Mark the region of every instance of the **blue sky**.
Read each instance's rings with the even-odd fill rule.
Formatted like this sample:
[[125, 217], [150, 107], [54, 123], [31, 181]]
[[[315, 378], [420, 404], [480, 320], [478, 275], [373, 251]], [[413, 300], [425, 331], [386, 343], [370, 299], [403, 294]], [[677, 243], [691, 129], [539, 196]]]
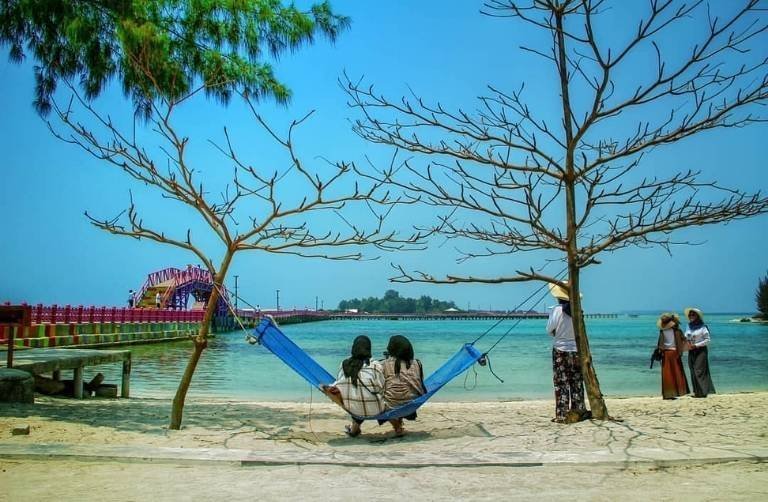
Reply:
[[[129, 189], [134, 190], [145, 220], [170, 231], [194, 227], [211, 253], [217, 253], [213, 243], [187, 217], [190, 211], [158, 198], [112, 168], [99, 163], [77, 148], [55, 139], [32, 107], [32, 64], [11, 65], [5, 51], [0, 58], [0, 150], [2, 154], [0, 206], [4, 235], [0, 251], [0, 301], [71, 304], [123, 305], [128, 289], [140, 287], [149, 271], [197, 262], [185, 252], [149, 242], [112, 236], [89, 225], [83, 214], [84, 210], [102, 217], [115, 215], [125, 207]], [[312, 109], [317, 111], [295, 138], [302, 154], [316, 162], [323, 158], [363, 162], [366, 156], [382, 163], [392, 152], [360, 140], [351, 130], [349, 120], [355, 116], [336, 80], [345, 71], [353, 78], [361, 77], [392, 98], [409, 93], [409, 87], [426, 98], [471, 110], [488, 84], [513, 90], [525, 81], [533, 105], [546, 112], [558, 98], [551, 68], [517, 47], [538, 39], [514, 21], [479, 15], [481, 3], [472, 1], [372, 2], [334, 2], [336, 9], [352, 17], [352, 26], [334, 45], [322, 40], [276, 62], [276, 72], [293, 90], [293, 99], [287, 108], [264, 102], [261, 110], [278, 129]], [[764, 216], [726, 225], [687, 229], [677, 234], [679, 239], [695, 241], [698, 245], [673, 248], [672, 256], [662, 249], [629, 249], [602, 256], [603, 264], [583, 272], [584, 299], [587, 311], [678, 309], [694, 304], [708, 311], [748, 312], [754, 310], [754, 293], [758, 278], [768, 273], [768, 217]], [[279, 288], [282, 307], [314, 306], [316, 296], [327, 307], [335, 307], [342, 298], [381, 296], [386, 289], [395, 288], [404, 296], [426, 295], [456, 302], [461, 308], [512, 308], [533, 289], [532, 285], [478, 285], [444, 286], [389, 283], [392, 262], [438, 275], [446, 272], [487, 276], [510, 275], [516, 267], [541, 264], [541, 257], [534, 254], [457, 264], [453, 244], [436, 241], [428, 251], [390, 254], [368, 251], [376, 260], [357, 262], [328, 262], [246, 252], [237, 256], [229, 275], [238, 274], [240, 295], [255, 305], [272, 306]], [[655, 170], [701, 169], [707, 178], [750, 191], [768, 190], [766, 125], [710, 132], [653, 155]], [[232, 130], [243, 152], [278, 168], [286, 162], [235, 102], [228, 108], [198, 100], [181, 112], [181, 123], [202, 170], [215, 177], [230, 171], [206, 140], [221, 140], [223, 125]], [[117, 118], [129, 117], [130, 107], [114, 89], [96, 103]], [[429, 210], [418, 209], [396, 212], [389, 224], [407, 231], [412, 221], [427, 221]], [[602, 36], [621, 39], [626, 10], [614, 10]], [[665, 41], [684, 50], [694, 25]]]

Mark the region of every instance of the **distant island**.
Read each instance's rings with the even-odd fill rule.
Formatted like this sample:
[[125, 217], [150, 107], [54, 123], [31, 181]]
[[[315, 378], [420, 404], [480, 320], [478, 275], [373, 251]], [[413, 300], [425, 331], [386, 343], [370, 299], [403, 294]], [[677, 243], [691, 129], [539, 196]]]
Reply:
[[350, 311], [364, 313], [402, 313], [406, 314], [415, 313], [431, 313], [442, 312], [449, 309], [453, 309], [458, 310], [454, 301], [441, 301], [424, 295], [417, 298], [413, 298], [401, 297], [397, 291], [393, 290], [387, 290], [382, 298], [371, 297], [360, 299], [343, 300], [339, 302], [338, 310], [345, 312]]

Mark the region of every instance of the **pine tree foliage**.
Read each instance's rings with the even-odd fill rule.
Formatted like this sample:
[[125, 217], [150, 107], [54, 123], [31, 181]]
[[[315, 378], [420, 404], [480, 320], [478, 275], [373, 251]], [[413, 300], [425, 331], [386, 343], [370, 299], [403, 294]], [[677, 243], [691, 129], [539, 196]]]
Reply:
[[10, 59], [17, 63], [30, 56], [35, 62], [36, 95], [34, 105], [37, 111], [45, 116], [51, 109], [51, 100], [59, 81], [65, 79], [79, 85], [87, 99], [97, 97], [113, 79], [118, 79], [125, 94], [146, 117], [151, 102], [160, 94], [168, 100], [179, 99], [199, 87], [209, 96], [226, 104], [237, 89], [254, 98], [269, 97], [284, 104], [290, 97], [290, 91], [276, 76], [269, 61], [312, 41], [320, 34], [332, 40], [349, 25], [349, 19], [334, 13], [328, 2], [313, 4], [306, 12], [276, 0], [0, 0], [0, 46], [8, 47]]
[[768, 319], [768, 274], [763, 278], [759, 279], [758, 283], [758, 287], [756, 291], [755, 297], [757, 308], [759, 312], [759, 317], [763, 319]]

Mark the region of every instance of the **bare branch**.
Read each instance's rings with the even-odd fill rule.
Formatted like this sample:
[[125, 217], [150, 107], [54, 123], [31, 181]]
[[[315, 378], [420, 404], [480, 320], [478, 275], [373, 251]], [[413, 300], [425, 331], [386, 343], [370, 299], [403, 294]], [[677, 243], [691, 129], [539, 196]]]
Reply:
[[391, 282], [404, 283], [410, 283], [414, 282], [419, 283], [442, 284], [478, 283], [489, 284], [514, 283], [524, 282], [541, 281], [562, 285], [562, 281], [550, 276], [544, 275], [531, 269], [529, 272], [517, 271], [515, 276], [489, 278], [485, 278], [469, 276], [465, 277], [449, 275], [442, 279], [438, 279], [431, 275], [424, 272], [416, 271], [411, 273], [404, 270], [401, 266], [392, 264], [392, 267], [400, 274], [389, 279]]
[[[414, 157], [356, 174], [374, 184], [393, 187], [403, 193], [402, 203], [428, 204], [448, 214], [437, 213], [434, 224], [415, 228], [421, 237], [439, 237], [456, 243], [457, 262], [545, 249], [566, 256], [574, 271], [597, 263], [598, 254], [628, 246], [660, 246], [665, 248], [690, 241], [673, 240], [670, 233], [680, 228], [720, 223], [767, 213], [768, 198], [759, 193], [752, 194], [711, 181], [700, 181], [698, 172], [685, 166], [666, 168], [659, 175], [644, 176], [649, 152], [711, 130], [745, 127], [768, 120], [768, 59], [761, 48], [768, 44], [764, 0], [742, 0], [727, 7], [717, 4], [718, 13], [702, 0], [649, 0], [644, 16], [633, 22], [622, 41], [610, 43], [602, 35], [602, 18], [610, 2], [585, 0], [487, 0], [481, 13], [530, 25], [552, 44], [531, 43], [522, 51], [553, 64], [560, 90], [552, 100], [560, 108], [560, 123], [548, 123], [523, 99], [524, 84], [511, 92], [488, 84], [489, 95], [479, 97], [474, 111], [446, 109], [436, 97], [429, 103], [414, 93], [395, 101], [375, 92], [373, 87], [345, 76], [341, 84], [358, 116], [352, 127], [365, 140], [428, 157], [423, 163]], [[407, 274], [401, 269], [397, 282], [420, 281], [444, 283], [496, 281], [491, 278], [451, 277], [439, 280], [425, 272]], [[674, 55], [668, 40], [683, 29], [690, 49]], [[648, 72], [632, 68], [645, 60]], [[517, 275], [498, 282], [515, 282]]]

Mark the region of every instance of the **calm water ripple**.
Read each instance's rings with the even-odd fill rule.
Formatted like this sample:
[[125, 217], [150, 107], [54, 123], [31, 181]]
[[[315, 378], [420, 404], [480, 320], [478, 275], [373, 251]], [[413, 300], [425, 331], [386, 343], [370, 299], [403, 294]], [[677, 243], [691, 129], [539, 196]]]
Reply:
[[[494, 321], [326, 321], [285, 326], [283, 331], [335, 375], [341, 360], [347, 356], [351, 342], [356, 335], [365, 334], [372, 339], [375, 357], [383, 351], [390, 336], [402, 333], [410, 338], [427, 375], [454, 353], [463, 343], [473, 340], [491, 326]], [[235, 399], [283, 401], [309, 401], [310, 386], [264, 348], [248, 345], [241, 331], [219, 335], [211, 341], [198, 366], [188, 397], [219, 397]], [[544, 332], [545, 320], [527, 320], [520, 323], [491, 354], [493, 369], [505, 382], [498, 382], [486, 368], [477, 367], [477, 385], [472, 370], [451, 382], [434, 399], [448, 401], [512, 400], [552, 396], [550, 339]], [[602, 390], [607, 396], [658, 395], [660, 391], [660, 371], [657, 363], [651, 371], [648, 367], [650, 356], [658, 335], [654, 316], [641, 316], [636, 318], [588, 319], [590, 343]], [[732, 322], [738, 315], [707, 316], [713, 340], [710, 350], [710, 362], [714, 383], [719, 392], [768, 390], [768, 325]], [[191, 352], [190, 342], [175, 342], [133, 347], [132, 395], [144, 397], [172, 397]], [[98, 371], [105, 373], [107, 382], [119, 383], [119, 364], [87, 369], [86, 379]], [[510, 325], [504, 323], [478, 343], [479, 350], [486, 350]]]

